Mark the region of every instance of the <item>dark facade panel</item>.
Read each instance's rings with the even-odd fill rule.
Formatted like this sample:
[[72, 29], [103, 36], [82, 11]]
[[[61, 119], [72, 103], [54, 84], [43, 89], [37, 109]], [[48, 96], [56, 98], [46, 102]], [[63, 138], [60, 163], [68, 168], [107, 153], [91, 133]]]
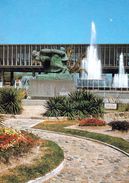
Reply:
[[[10, 68], [14, 66], [14, 67], [19, 69], [21, 67], [28, 68], [34, 66], [41, 68], [41, 65], [38, 65], [38, 63], [34, 63], [32, 59], [32, 51], [35, 50], [40, 51], [41, 49], [48, 48], [54, 48], [59, 49], [60, 47], [64, 47], [67, 51], [70, 47], [73, 51], [73, 53], [72, 57], [73, 61], [77, 61], [82, 55], [87, 55], [87, 49], [89, 45], [87, 44], [7, 44], [1, 44], [0, 47], [0, 67], [1, 69], [5, 67], [5, 68], [10, 67]], [[114, 72], [118, 69], [119, 57], [119, 56], [122, 52], [124, 56], [124, 64], [127, 72], [128, 70], [129, 72], [129, 44], [99, 44], [98, 46], [97, 44], [98, 52], [98, 56], [101, 61], [103, 72], [105, 69], [105, 72]]]

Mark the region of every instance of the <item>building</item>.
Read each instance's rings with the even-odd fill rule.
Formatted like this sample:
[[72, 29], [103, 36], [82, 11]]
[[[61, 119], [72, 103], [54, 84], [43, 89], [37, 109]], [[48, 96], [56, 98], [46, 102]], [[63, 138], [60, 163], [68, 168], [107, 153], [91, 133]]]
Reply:
[[[73, 49], [73, 55], [72, 57], [73, 61], [77, 61], [81, 56], [82, 55], [86, 54], [87, 47], [90, 46], [87, 44], [1, 44], [0, 47], [0, 76], [1, 80], [4, 80], [4, 73], [9, 71], [10, 75], [10, 81], [12, 81], [14, 76], [13, 73], [16, 72], [33, 72], [31, 73], [38, 72], [42, 72], [43, 70], [41, 63], [34, 63], [32, 59], [32, 51], [35, 50], [39, 51], [40, 50], [44, 48], [58, 48], [58, 49], [63, 46], [67, 51], [68, 47]], [[129, 73], [129, 44], [99, 44], [98, 47], [98, 56], [101, 61], [102, 65], [102, 72], [105, 73], [111, 73], [113, 74], [118, 72], [118, 65], [119, 57], [120, 53], [123, 53], [124, 57], [124, 63], [126, 72]]]

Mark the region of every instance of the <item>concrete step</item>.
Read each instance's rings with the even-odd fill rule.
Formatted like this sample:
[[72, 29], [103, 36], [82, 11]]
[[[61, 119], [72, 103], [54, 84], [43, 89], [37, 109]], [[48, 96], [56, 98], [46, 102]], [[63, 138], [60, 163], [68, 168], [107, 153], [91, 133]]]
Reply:
[[45, 105], [46, 101], [47, 100], [43, 100], [31, 99], [23, 99], [22, 102], [23, 106], [40, 106], [41, 104], [41, 106]]

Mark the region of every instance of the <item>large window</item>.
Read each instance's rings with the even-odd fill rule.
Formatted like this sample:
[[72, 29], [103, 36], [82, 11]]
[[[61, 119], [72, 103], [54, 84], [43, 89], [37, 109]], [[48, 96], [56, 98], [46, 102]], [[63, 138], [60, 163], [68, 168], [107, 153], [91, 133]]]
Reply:
[[104, 47], [101, 47], [100, 55], [100, 59], [103, 66], [105, 66], [105, 56], [104, 51], [105, 51]]
[[4, 65], [7, 65], [7, 58], [8, 50], [7, 52], [8, 46], [6, 44], [4, 47]]
[[129, 65], [129, 46], [127, 47], [126, 48], [126, 61], [128, 67]]
[[10, 44], [8, 47], [8, 65], [13, 65], [12, 56], [13, 55], [12, 50], [12, 46]]
[[107, 45], [105, 48], [105, 66], [109, 66], [110, 65], [109, 62], [110, 64], [109, 51], [109, 47]]
[[110, 66], [115, 66], [115, 50], [114, 46], [111, 46], [109, 47], [110, 51]]
[[11, 64], [16, 65], [16, 45], [15, 45], [13, 46], [12, 47], [12, 61], [13, 63]]
[[3, 46], [0, 46], [0, 65], [3, 65]]

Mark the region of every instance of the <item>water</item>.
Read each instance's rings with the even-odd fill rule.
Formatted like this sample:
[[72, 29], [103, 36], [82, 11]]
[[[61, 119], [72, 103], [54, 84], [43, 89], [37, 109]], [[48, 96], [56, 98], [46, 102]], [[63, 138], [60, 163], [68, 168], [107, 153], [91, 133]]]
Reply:
[[124, 58], [123, 53], [121, 53], [119, 59], [119, 73], [114, 75], [113, 82], [113, 87], [116, 88], [128, 88], [128, 74], [125, 73], [124, 64]]
[[93, 21], [91, 24], [91, 38], [90, 45], [87, 50], [87, 58], [85, 58], [82, 60], [82, 64], [81, 67], [83, 68], [85, 68], [83, 69], [87, 71], [87, 73], [84, 71], [82, 71], [81, 79], [96, 80], [101, 80], [102, 71], [101, 66], [101, 62], [98, 58], [97, 49], [97, 47], [95, 43], [96, 43], [96, 29], [95, 24]]
[[83, 69], [81, 73], [81, 79], [87, 79], [87, 59], [85, 58], [83, 58], [81, 62], [81, 68]]
[[[89, 86], [94, 88], [95, 87], [106, 87], [107, 85], [106, 80], [104, 79], [102, 79], [102, 69], [101, 62], [98, 58], [97, 48], [96, 41], [96, 29], [95, 24], [93, 21], [91, 24], [91, 38], [90, 45], [87, 49], [87, 57], [83, 58], [81, 68], [83, 68], [81, 75], [81, 80], [83, 81], [80, 81], [81, 85], [85, 86]], [[108, 87], [121, 88], [128, 88], [128, 74], [125, 73], [124, 64], [123, 59], [124, 61], [124, 57], [122, 53], [121, 52], [119, 59], [119, 73], [114, 75], [113, 82], [113, 84], [111, 84], [112, 82], [111, 80], [110, 87], [108, 84]]]

